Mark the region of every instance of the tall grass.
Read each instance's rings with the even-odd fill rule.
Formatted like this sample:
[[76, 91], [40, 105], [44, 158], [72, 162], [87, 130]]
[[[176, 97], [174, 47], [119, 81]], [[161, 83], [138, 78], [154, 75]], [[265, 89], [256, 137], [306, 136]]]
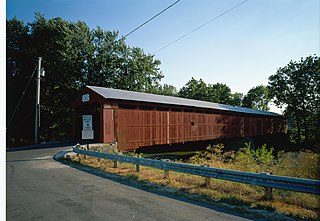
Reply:
[[[169, 187], [190, 195], [196, 195], [201, 198], [215, 202], [232, 204], [241, 208], [262, 209], [279, 213], [291, 215], [298, 218], [306, 218], [312, 220], [319, 220], [320, 203], [320, 197], [315, 195], [281, 190], [274, 190], [274, 200], [263, 200], [264, 188], [258, 186], [214, 179], [211, 179], [211, 186], [205, 186], [203, 177], [193, 175], [174, 172], [170, 172], [170, 179], [164, 179], [164, 175], [161, 170], [152, 168], [144, 167], [139, 173], [135, 172], [135, 166], [131, 164], [121, 163], [118, 168], [112, 168], [112, 162], [107, 160], [98, 160], [91, 157], [83, 158], [82, 156], [73, 158], [74, 161], [100, 169], [111, 173], [115, 173], [122, 176], [126, 176], [131, 179], [155, 184], [166, 187]], [[237, 151], [224, 151], [224, 146], [220, 144], [207, 147], [206, 151], [197, 153], [187, 161], [187, 163], [199, 165], [207, 164], [211, 167], [258, 173], [267, 172], [278, 175], [315, 179], [320, 179], [320, 155], [309, 151], [291, 152], [280, 152], [275, 154], [273, 148], [269, 148], [265, 145], [255, 150], [248, 145]], [[131, 157], [138, 154], [130, 153]]]
[[276, 175], [287, 176], [310, 179], [320, 179], [320, 154], [314, 153], [310, 151], [306, 150], [298, 152], [288, 152], [280, 151], [275, 156], [273, 148], [267, 148], [266, 144], [259, 148], [253, 149], [250, 145], [246, 144], [246, 146], [237, 151], [223, 151], [224, 147], [221, 143], [217, 145], [208, 145], [206, 151], [197, 153], [186, 162], [199, 165], [207, 164], [211, 167], [230, 169], [240, 171], [260, 173], [267, 172]]

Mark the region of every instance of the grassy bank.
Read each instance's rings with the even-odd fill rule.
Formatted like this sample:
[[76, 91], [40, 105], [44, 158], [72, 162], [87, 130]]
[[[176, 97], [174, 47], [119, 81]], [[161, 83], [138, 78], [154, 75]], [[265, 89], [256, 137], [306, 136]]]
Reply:
[[[75, 162], [94, 167], [107, 172], [116, 174], [140, 181], [144, 181], [158, 185], [175, 189], [181, 192], [214, 202], [228, 203], [235, 206], [244, 206], [253, 210], [260, 209], [276, 212], [293, 216], [297, 218], [302, 218], [316, 220], [320, 219], [318, 212], [320, 209], [320, 197], [314, 195], [281, 190], [274, 190], [274, 199], [270, 201], [263, 199], [264, 192], [264, 188], [257, 186], [226, 181], [216, 179], [212, 179], [209, 186], [204, 185], [204, 178], [197, 176], [186, 174], [171, 172], [169, 179], [164, 179], [164, 172], [155, 168], [143, 167], [140, 172], [135, 172], [135, 165], [123, 163], [119, 163], [117, 168], [113, 168], [113, 162], [105, 160], [88, 157], [78, 156], [71, 159]], [[247, 146], [237, 151], [223, 151], [223, 145], [216, 145], [214, 146], [208, 146], [207, 150], [202, 152], [197, 153], [192, 157], [184, 161], [191, 164], [202, 165], [206, 164], [212, 167], [259, 173], [264, 172], [268, 172], [276, 175], [280, 175], [313, 179], [320, 179], [319, 167], [320, 155], [309, 151], [291, 152], [280, 152], [275, 156], [273, 153], [273, 149], [269, 149], [265, 146], [254, 150]], [[130, 153], [130, 155], [135, 155], [135, 153]]]

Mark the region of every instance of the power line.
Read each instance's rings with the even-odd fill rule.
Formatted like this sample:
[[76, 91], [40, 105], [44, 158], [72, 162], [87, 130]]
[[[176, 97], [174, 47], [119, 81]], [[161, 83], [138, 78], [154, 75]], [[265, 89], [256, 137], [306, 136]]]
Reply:
[[134, 29], [130, 32], [124, 36], [124, 38], [128, 36], [143, 26], [148, 23], [152, 20], [157, 17], [164, 12], [179, 2], [181, 0], [177, 0], [177, 1], [173, 3], [166, 8], [162, 10], [162, 11], [158, 13], [154, 16], [145, 22], [141, 24], [141, 25]]
[[23, 98], [30, 83], [34, 75], [35, 71], [37, 68], [37, 66], [36, 66], [25, 88], [17, 104], [11, 117], [8, 123], [7, 128], [9, 127], [12, 120], [15, 114], [16, 113], [19, 106]]
[[155, 54], [170, 46], [175, 43], [189, 35], [203, 27], [207, 25], [215, 20], [216, 20], [226, 14], [238, 7], [248, 1], [249, 0], [245, 0], [240, 3], [234, 6], [226, 11], [222, 13], [205, 23], [199, 26], [191, 31], [187, 33], [175, 40], [161, 48], [154, 52], [153, 54]]

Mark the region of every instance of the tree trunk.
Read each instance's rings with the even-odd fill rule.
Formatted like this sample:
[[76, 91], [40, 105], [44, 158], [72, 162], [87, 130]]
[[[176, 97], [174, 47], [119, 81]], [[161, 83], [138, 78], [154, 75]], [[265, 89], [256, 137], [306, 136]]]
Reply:
[[301, 132], [300, 121], [299, 116], [296, 116], [297, 131], [298, 140], [298, 144], [301, 144]]
[[317, 122], [316, 125], [314, 133], [314, 139], [316, 140], [320, 140], [320, 114], [318, 114], [316, 122]]
[[309, 133], [308, 132], [308, 127], [307, 118], [305, 115], [303, 122], [304, 120], [304, 129], [305, 141], [304, 139], [305, 142], [308, 141], [308, 137]]

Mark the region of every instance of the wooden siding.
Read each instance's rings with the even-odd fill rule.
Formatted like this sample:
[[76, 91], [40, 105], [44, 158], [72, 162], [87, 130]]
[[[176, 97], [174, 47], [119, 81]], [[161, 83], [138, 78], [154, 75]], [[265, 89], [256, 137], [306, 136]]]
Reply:
[[264, 116], [260, 117], [252, 116], [248, 116], [237, 114], [219, 114], [195, 112], [173, 111], [148, 110], [132, 109], [115, 109], [116, 114], [117, 136], [118, 146], [120, 150], [131, 150], [139, 147], [165, 144], [182, 143], [191, 141], [210, 140], [226, 138], [249, 137], [265, 135], [275, 133], [285, 133], [285, 121], [282, 119], [276, 119]]
[[[95, 92], [87, 87], [75, 100], [72, 105], [74, 109], [73, 130], [74, 139], [81, 139], [82, 121], [82, 114], [93, 114], [93, 120], [94, 140], [98, 142], [108, 143], [109, 142], [117, 142], [120, 150], [131, 150], [146, 146], [180, 143], [194, 141], [248, 137], [251, 137], [273, 134], [279, 134], [286, 133], [287, 126], [285, 118], [278, 116], [244, 113], [196, 107], [153, 103], [123, 100], [108, 99]], [[82, 102], [82, 95], [88, 93], [91, 99], [87, 102]]]
[[114, 113], [113, 115], [114, 110], [110, 108], [102, 106], [102, 112], [100, 112], [104, 114], [102, 114], [103, 120], [101, 121], [102, 125], [101, 128], [103, 128], [102, 132], [102, 136], [103, 143], [110, 143], [115, 141], [114, 136]]

